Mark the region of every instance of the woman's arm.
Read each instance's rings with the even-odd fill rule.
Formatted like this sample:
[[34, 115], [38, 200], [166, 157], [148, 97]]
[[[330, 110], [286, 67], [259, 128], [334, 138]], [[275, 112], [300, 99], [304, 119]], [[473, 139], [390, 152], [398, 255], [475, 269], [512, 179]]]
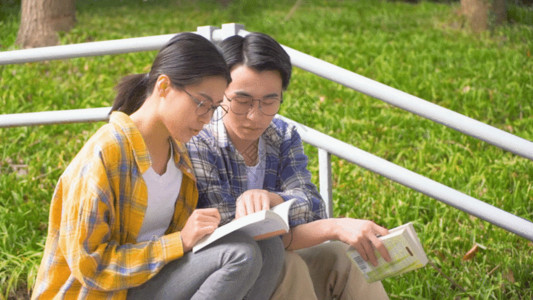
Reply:
[[[186, 218], [182, 231], [174, 232], [143, 242], [135, 243], [133, 235], [141, 225], [143, 216], [142, 199], [147, 197], [146, 185], [141, 179], [127, 176], [126, 182], [113, 167], [104, 161], [117, 161], [110, 156], [113, 151], [108, 152], [84, 157], [80, 162], [69, 167], [70, 173], [61, 179], [54, 195], [54, 210], [61, 213], [53, 215], [59, 216], [58, 245], [55, 256], [63, 256], [74, 277], [87, 288], [105, 291], [121, 290], [142, 284], [154, 276], [169, 262], [179, 258], [187, 251], [204, 235], [213, 231], [217, 226], [220, 218], [216, 209], [194, 211], [190, 217], [185, 208], [180, 213], [180, 218]], [[127, 169], [127, 165], [120, 165], [120, 170]]]
[[[79, 170], [75, 170], [66, 181], [60, 181], [58, 188], [54, 194], [54, 210], [60, 211], [58, 246], [55, 257], [62, 254], [74, 277], [87, 288], [105, 291], [118, 290], [138, 285], [145, 282], [155, 275], [165, 264], [183, 255], [183, 248], [180, 232], [175, 232], [149, 241], [136, 244], [126, 242], [127, 231], [132, 230], [119, 225], [129, 226], [140, 221], [130, 218], [136, 215], [135, 208], [130, 206], [132, 199], [122, 199], [124, 207], [118, 208], [119, 202], [113, 190], [119, 186], [113, 184], [116, 182], [109, 177], [110, 171], [105, 168], [101, 160], [93, 158], [85, 160], [86, 164], [80, 164]], [[125, 219], [129, 225], [122, 223]]]

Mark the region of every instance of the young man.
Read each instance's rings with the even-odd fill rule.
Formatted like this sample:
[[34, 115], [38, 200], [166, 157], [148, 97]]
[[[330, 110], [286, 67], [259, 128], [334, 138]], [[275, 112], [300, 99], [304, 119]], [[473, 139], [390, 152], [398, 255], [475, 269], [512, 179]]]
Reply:
[[[381, 283], [367, 284], [361, 274], [350, 262], [345, 252], [348, 245], [355, 247], [364, 258], [375, 265], [377, 261], [374, 252], [374, 247], [388, 260], [388, 252], [376, 235], [386, 235], [388, 230], [370, 221], [345, 218], [326, 218], [324, 204], [311, 178], [301, 140], [295, 128], [275, 116], [283, 101], [283, 92], [289, 84], [292, 68], [289, 56], [275, 40], [265, 34], [251, 33], [245, 37], [235, 36], [224, 40], [220, 45], [231, 73], [232, 81], [226, 90], [223, 104], [229, 112], [222, 120], [213, 121], [187, 144], [198, 181], [199, 195], [199, 207], [217, 207], [221, 216], [221, 224], [251, 213], [272, 207], [290, 199], [297, 199], [291, 207], [289, 219], [291, 231], [282, 237], [286, 250], [298, 250], [286, 252], [285, 270], [279, 285], [271, 298], [286, 299], [354, 299], [358, 298], [373, 299], [388, 298]], [[331, 240], [341, 241], [324, 243]]]

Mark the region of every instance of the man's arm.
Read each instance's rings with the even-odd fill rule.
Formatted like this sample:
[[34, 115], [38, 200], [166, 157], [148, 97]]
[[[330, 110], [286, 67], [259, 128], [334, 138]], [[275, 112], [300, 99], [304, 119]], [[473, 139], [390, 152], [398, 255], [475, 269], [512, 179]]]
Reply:
[[384, 235], [388, 234], [388, 230], [368, 220], [364, 220], [347, 218], [329, 218], [315, 221], [297, 226], [291, 229], [291, 232], [283, 236], [284, 243], [288, 250], [295, 250], [309, 247], [331, 240], [338, 240], [350, 245], [356, 249], [366, 261], [370, 261], [373, 265], [377, 265], [377, 259], [374, 253], [374, 247], [379, 252], [386, 261], [390, 261], [390, 256], [383, 243], [378, 239], [377, 235]]

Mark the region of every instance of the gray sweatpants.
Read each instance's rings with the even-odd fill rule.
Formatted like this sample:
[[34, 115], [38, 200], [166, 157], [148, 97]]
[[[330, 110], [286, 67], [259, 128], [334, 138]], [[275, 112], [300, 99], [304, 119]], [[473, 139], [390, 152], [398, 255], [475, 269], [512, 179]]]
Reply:
[[128, 291], [127, 299], [206, 299], [269, 299], [274, 290], [284, 263], [284, 249], [281, 239], [277, 237], [260, 241], [254, 241], [251, 237], [237, 232], [227, 236], [207, 247], [195, 253], [189, 252], [182, 257], [169, 263], [154, 277], [139, 287], [133, 288]]

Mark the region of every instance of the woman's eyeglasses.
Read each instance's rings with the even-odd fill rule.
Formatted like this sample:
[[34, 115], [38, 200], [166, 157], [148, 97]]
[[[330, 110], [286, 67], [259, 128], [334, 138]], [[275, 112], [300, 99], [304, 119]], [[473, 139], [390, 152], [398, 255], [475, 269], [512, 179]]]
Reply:
[[[202, 116], [209, 113], [211, 118], [216, 118], [216, 120], [219, 120], [226, 115], [228, 111], [226, 107], [222, 105], [217, 105], [219, 106], [212, 105], [212, 101], [208, 100], [204, 100], [202, 101], [198, 99], [192, 95], [184, 89], [182, 89], [197, 105], [195, 112], [198, 116]], [[213, 116], [214, 111], [218, 109], [220, 107], [221, 109], [220, 113], [219, 113]]]

